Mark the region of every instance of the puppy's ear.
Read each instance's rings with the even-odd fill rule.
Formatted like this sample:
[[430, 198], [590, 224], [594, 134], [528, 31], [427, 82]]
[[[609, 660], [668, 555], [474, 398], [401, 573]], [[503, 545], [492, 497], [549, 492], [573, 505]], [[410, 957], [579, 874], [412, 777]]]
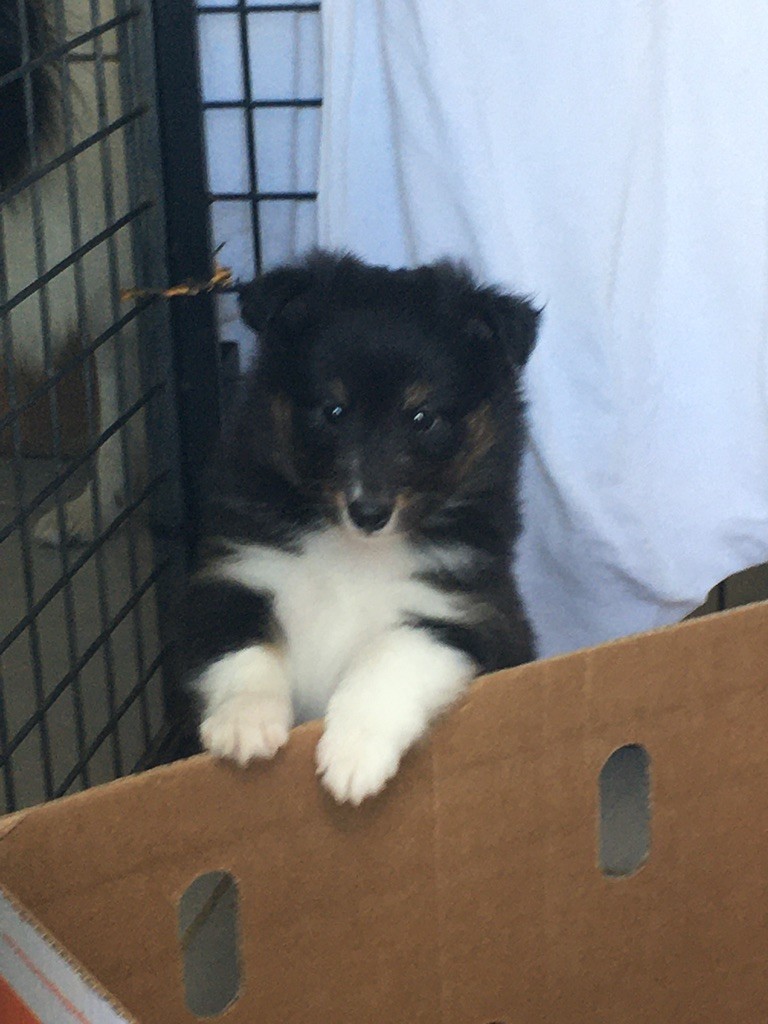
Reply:
[[292, 302], [310, 290], [316, 278], [311, 270], [305, 267], [287, 267], [272, 271], [258, 278], [241, 289], [239, 298], [242, 318], [248, 326], [258, 332], [263, 332], [276, 315], [281, 312]]
[[256, 331], [262, 332], [280, 313], [289, 323], [301, 320], [308, 307], [309, 292], [326, 301], [338, 287], [354, 290], [356, 275], [363, 265], [354, 257], [347, 253], [318, 250], [311, 251], [300, 264], [278, 268], [260, 277], [240, 289], [241, 314], [245, 322]]
[[466, 265], [448, 260], [439, 260], [429, 268], [436, 278], [445, 300], [454, 313], [464, 320], [466, 333], [480, 342], [497, 342], [508, 364], [518, 370], [523, 368], [535, 345], [540, 312], [526, 298], [505, 292], [496, 287], [478, 285]]
[[489, 331], [502, 344], [510, 364], [517, 369], [523, 369], [535, 345], [540, 313], [527, 299], [506, 293], [493, 288], [478, 288], [473, 290], [470, 304], [472, 308], [468, 325], [470, 333], [482, 330]]

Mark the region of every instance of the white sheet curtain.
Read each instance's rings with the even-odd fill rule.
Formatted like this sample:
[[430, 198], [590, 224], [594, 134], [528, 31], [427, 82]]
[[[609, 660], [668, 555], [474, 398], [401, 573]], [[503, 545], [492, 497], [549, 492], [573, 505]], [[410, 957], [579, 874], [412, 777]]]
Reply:
[[525, 527], [518, 560], [521, 585], [545, 655], [675, 621], [696, 607], [721, 578], [768, 558], [768, 59], [768, 4], [714, 0], [603, 0], [518, 2], [514, 0], [324, 0], [324, 98], [320, 174], [319, 242], [393, 265], [412, 264], [446, 254], [463, 258], [482, 276], [529, 294], [545, 307], [540, 341], [526, 374], [532, 436], [523, 479]]

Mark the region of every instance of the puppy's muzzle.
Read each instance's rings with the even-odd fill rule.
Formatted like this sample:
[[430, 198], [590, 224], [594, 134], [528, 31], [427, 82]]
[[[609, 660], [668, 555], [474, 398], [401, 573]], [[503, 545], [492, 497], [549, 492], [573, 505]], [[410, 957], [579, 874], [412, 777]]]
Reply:
[[350, 519], [356, 528], [367, 534], [373, 534], [383, 529], [391, 519], [394, 511], [394, 503], [390, 502], [355, 499], [347, 503], [347, 509]]

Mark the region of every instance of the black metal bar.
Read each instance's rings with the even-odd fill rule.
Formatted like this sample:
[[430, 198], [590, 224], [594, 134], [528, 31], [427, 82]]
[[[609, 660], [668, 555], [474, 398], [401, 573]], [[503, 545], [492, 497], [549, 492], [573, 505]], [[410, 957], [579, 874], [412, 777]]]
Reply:
[[[114, 168], [110, 138], [104, 138], [99, 145], [105, 216], [109, 224], [115, 220]], [[103, 57], [103, 37], [98, 37], [94, 42], [96, 96], [98, 127], [103, 129], [108, 122], [106, 78]], [[114, 234], [106, 242], [108, 271], [111, 297], [111, 311], [113, 320], [120, 319], [119, 296], [120, 283], [117, 251]], [[130, 450], [131, 440], [131, 424], [129, 420], [119, 434], [122, 481], [126, 500], [130, 505], [133, 495], [133, 486]], [[122, 411], [126, 403], [126, 365], [122, 345], [114, 344], [114, 371], [118, 411]], [[127, 523], [128, 535], [127, 548], [129, 585], [133, 591], [138, 584], [137, 537], [134, 520], [132, 516]], [[140, 609], [136, 606], [132, 614], [134, 645], [138, 674], [143, 675], [145, 661], [143, 628]], [[146, 702], [142, 701], [141, 714], [146, 744], [149, 740], [148, 711]], [[92, 20], [101, 20], [100, 0], [89, 0]], [[114, 703], [114, 694], [110, 692], [110, 711]], [[97, 462], [97, 485], [101, 474]]]
[[[97, 337], [93, 342], [82, 346], [77, 354], [61, 364], [58, 369], [12, 410], [0, 418], [0, 433], [17, 420], [21, 414], [31, 408], [53, 388], [57, 386], [65, 377], [79, 370], [102, 345], [116, 335], [124, 327], [137, 317], [140, 312], [156, 300], [152, 298], [141, 300], [125, 314]], [[86, 377], [86, 388], [89, 381]]]
[[[159, 121], [162, 146], [169, 274], [173, 280], [209, 277], [212, 264], [207, 200], [195, 10], [191, 3], [178, 4], [177, 0], [154, 0], [153, 10]], [[211, 385], [220, 376], [213, 305], [210, 295], [192, 299], [175, 301], [170, 310], [174, 344], [174, 358], [179, 409], [179, 432], [181, 448], [181, 476], [188, 522], [195, 523], [199, 518], [203, 467], [219, 431], [221, 414], [218, 388]]]
[[[67, 58], [68, 61], [74, 63], [92, 63], [95, 61], [95, 57], [90, 54], [70, 54]], [[102, 58], [104, 62], [111, 63], [119, 63], [120, 57], [116, 54], [104, 54]]]
[[305, 99], [289, 99], [233, 100], [203, 101], [202, 106], [203, 110], [231, 109], [243, 109], [247, 110], [260, 109], [287, 108], [292, 109], [319, 108], [323, 105], [321, 98], [307, 98]]
[[[69, 165], [76, 157], [85, 152], [104, 138], [115, 133], [146, 113], [147, 107], [137, 107], [108, 124], [105, 128], [94, 133], [77, 144], [67, 146], [62, 153], [41, 165], [10, 186], [0, 193], [0, 207], [9, 202], [31, 185], [63, 165]], [[65, 117], [65, 124], [69, 125], [69, 121]]]
[[[35, 181], [30, 190], [30, 205], [34, 246], [34, 259], [35, 271], [39, 279], [44, 272], [47, 261], [43, 222], [42, 203], [39, 190], [39, 183]], [[31, 79], [27, 74], [23, 81], [24, 102], [27, 130], [27, 148], [29, 165], [32, 169], [40, 165], [38, 134], [32, 127], [36, 124], [35, 98]], [[53, 364], [50, 306], [47, 289], [43, 287], [39, 292], [40, 339], [42, 344], [43, 371], [50, 374]], [[61, 455], [61, 436], [57, 394], [54, 389], [48, 396], [54, 454], [60, 461]], [[74, 655], [72, 624], [71, 616], [73, 612], [71, 594], [64, 596], [68, 655], [70, 662]], [[21, 0], [17, 0], [22, 41], [22, 59], [25, 51], [29, 52], [29, 38], [26, 6]], [[22, 556], [27, 561], [32, 593], [34, 593], [34, 562], [31, 555], [29, 533], [25, 529], [20, 536], [22, 547], [27, 547]], [[64, 513], [60, 499], [57, 494], [56, 511], [60, 527], [64, 520]], [[52, 775], [52, 760], [49, 750], [50, 768]], [[64, 570], [63, 556], [59, 557]], [[18, 460], [21, 451], [15, 454]], [[42, 662], [39, 669], [42, 675]]]
[[151, 202], [147, 201], [130, 211], [95, 236], [30, 284], [0, 306], [0, 316], [5, 316], [24, 301], [87, 254], [133, 221], [152, 206]]
[[[146, 414], [147, 456], [150, 465], [168, 465], [163, 485], [155, 490], [149, 511], [154, 558], [169, 565], [158, 581], [155, 592], [159, 641], [163, 643], [176, 634], [175, 614], [179, 594], [184, 584], [188, 548], [186, 542], [188, 534], [184, 496], [182, 491], [177, 362], [171, 336], [171, 311], [166, 303], [156, 303], [145, 310], [141, 323], [144, 338], [152, 340], [152, 344], [141, 344], [139, 352], [142, 384], [146, 387], [162, 380], [164, 386], [162, 396], [148, 406]], [[152, 213], [138, 221], [131, 237], [134, 265], [143, 268], [149, 281], [163, 281], [168, 271], [165, 230], [167, 222], [162, 172], [158, 157], [161, 152], [160, 127], [154, 103], [151, 115], [144, 119], [140, 133], [131, 125], [126, 130], [126, 149], [140, 173], [128, 176], [129, 201], [136, 204], [145, 193], [156, 200]], [[147, 16], [138, 19], [119, 36], [121, 85], [128, 96], [142, 95], [157, 97], [156, 62], [149, 57], [156, 49], [148, 8]], [[166, 657], [162, 665], [161, 693], [165, 723], [160, 732], [177, 731], [179, 687], [173, 660]], [[206, 231], [202, 233], [207, 246], [208, 235]], [[216, 387], [212, 378], [208, 388]]]
[[211, 203], [219, 200], [226, 201], [253, 201], [257, 203], [261, 201], [315, 201], [319, 194], [315, 191], [257, 192], [234, 192], [210, 193], [208, 198]]
[[[124, 699], [116, 708], [113, 716], [107, 724], [99, 732], [89, 746], [86, 755], [86, 760], [91, 760], [99, 748], [110, 735], [112, 731], [139, 697], [146, 689], [148, 683], [157, 672], [165, 658], [167, 654], [167, 649], [162, 649], [154, 659], [144, 674], [132, 688]], [[58, 798], [64, 795], [80, 773], [80, 764], [76, 764], [56, 790], [54, 795]]]
[[[74, 162], [78, 150], [84, 153], [90, 146], [75, 147], [73, 134], [74, 114], [72, 99], [73, 86], [70, 67], [71, 56], [60, 59], [62, 116], [66, 165], [70, 228], [73, 248], [77, 249], [82, 243], [79, 184]], [[76, 332], [81, 354], [84, 346], [83, 327], [87, 330], [88, 316], [83, 263], [79, 262], [73, 265], [77, 321], [81, 328]], [[85, 751], [85, 717], [79, 673], [72, 681], [72, 695], [78, 757], [83, 759]], [[69, 553], [62, 553], [67, 620], [68, 630], [76, 629], [75, 610], [71, 582], [75, 571], [69, 560]], [[93, 384], [89, 372], [84, 377], [86, 424], [91, 438], [98, 432], [94, 422], [94, 407]], [[59, 38], [66, 37], [66, 22], [63, 2], [55, 4], [56, 30]], [[94, 521], [94, 531], [98, 536], [100, 525], [98, 494], [94, 487], [92, 491], [92, 506]], [[107, 588], [100, 551], [96, 557], [97, 578], [102, 594]], [[59, 372], [52, 372], [52, 366], [47, 376], [48, 389], [55, 388]], [[87, 788], [90, 783], [89, 767], [84, 764], [82, 774], [83, 785]], [[63, 515], [58, 511], [60, 540], [65, 544]], [[77, 647], [70, 651], [70, 671], [77, 661]], [[102, 629], [105, 624], [106, 609], [99, 600]], [[61, 507], [60, 492], [57, 492], [57, 505]], [[43, 168], [37, 168], [36, 173], [41, 177]], [[111, 665], [108, 661], [107, 674], [109, 678]], [[34, 188], [37, 182], [29, 182]]]
[[[250, 44], [248, 25], [248, 17], [245, 0], [241, 0], [237, 7], [238, 21], [241, 49], [244, 98], [249, 110], [253, 97], [251, 73]], [[258, 190], [257, 151], [254, 118], [249, 114], [246, 118], [246, 143], [248, 166], [249, 193], [254, 197]], [[250, 199], [249, 204], [254, 262], [257, 275], [261, 272], [261, 238], [258, 203], [255, 199]]]
[[138, 400], [94, 440], [89, 445], [84, 452], [69, 462], [68, 466], [35, 495], [31, 502], [20, 504], [18, 513], [0, 532], [0, 544], [21, 524], [26, 522], [32, 513], [82, 466], [89, 461], [102, 444], [116, 433], [129, 419], [137, 414], [162, 388], [163, 384], [157, 384], [154, 389], [143, 396]]
[[[5, 803], [5, 812], [16, 808], [16, 792], [12, 761], [9, 757], [2, 767], [3, 772]], [[0, 750], [5, 750], [8, 743], [8, 730], [5, 694], [5, 683], [2, 671], [2, 664], [0, 664]]]
[[[71, 670], [77, 660], [78, 650], [77, 621], [73, 590], [69, 573], [69, 552], [66, 544], [59, 544], [58, 551], [63, 587], [64, 625], [66, 636], [68, 662]], [[38, 278], [44, 274], [47, 262], [43, 210], [40, 194], [40, 179], [36, 178], [30, 185], [32, 219], [35, 241], [36, 274]], [[39, 306], [44, 368], [47, 377], [54, 373], [54, 360], [49, 297], [47, 286], [39, 291]], [[73, 115], [71, 101], [71, 84], [68, 65], [62, 57], [60, 64], [60, 87], [59, 94], [65, 128], [66, 144], [71, 145]], [[76, 742], [79, 756], [83, 754], [85, 747], [84, 715], [79, 677], [75, 676], [72, 686], [73, 712]], [[58, 464], [62, 465], [62, 434], [57, 390], [53, 388], [47, 394], [52, 430], [53, 452]], [[66, 518], [62, 493], [58, 490], [54, 494], [57, 524], [60, 537], [64, 538]], [[28, 134], [30, 168], [39, 168], [41, 160], [36, 133], [31, 130]], [[73, 224], [72, 214], [78, 214], [77, 199], [71, 192], [74, 168], [67, 164], [71, 228]], [[66, 30], [63, 11], [60, 6], [56, 8], [57, 33], [61, 38]], [[34, 114], [28, 102], [27, 109], [27, 124], [34, 124]], [[82, 779], [87, 786], [89, 780], [86, 770]]]
[[[131, 774], [137, 773], [146, 770], [166, 761], [175, 759], [174, 755], [177, 743], [177, 725], [173, 719], [168, 719], [157, 732], [150, 744], [130, 769]], [[167, 653], [165, 657], [161, 668], [164, 668], [168, 660]]]
[[[34, 713], [29, 717], [0, 754], [0, 767], [6, 758], [10, 757], [36, 726], [44, 721], [45, 715], [69, 686], [75, 675], [79, 673], [97, 652], [106, 639], [110, 636], [152, 586], [165, 568], [165, 564], [159, 564], [136, 591], [130, 597], [110, 621], [108, 631], [100, 633], [79, 658], [74, 668], [66, 673], [51, 691], [41, 699]], [[110, 723], [114, 717], [110, 712]]]
[[[25, 76], [29, 76], [32, 72], [64, 56], [73, 50], [114, 29], [139, 13], [139, 8], [135, 7], [120, 15], [112, 18], [86, 32], [72, 38], [66, 42], [47, 50], [38, 56], [30, 59], [28, 42], [25, 49], [26, 59], [22, 52], [22, 59], [19, 66], [0, 77], [0, 89]], [[24, 20], [24, 30], [26, 33], [26, 20]]]
[[[83, 551], [67, 569], [34, 604], [17, 624], [0, 639], [0, 657], [66, 585], [94, 555], [98, 555], [106, 542], [147, 499], [162, 482], [165, 474], [161, 474], [146, 485], [138, 496], [115, 517], [112, 521]], [[106, 600], [100, 602], [102, 609], [106, 608]]]
[[[28, 636], [35, 700], [39, 707], [44, 698], [45, 690], [42, 670], [41, 645], [38, 623], [33, 619], [30, 624]], [[33, 606], [35, 598], [34, 568], [31, 555], [29, 531], [25, 522], [19, 528], [25, 601], [28, 613]], [[0, 319], [2, 324], [3, 350], [9, 403], [12, 408], [17, 398], [16, 381], [16, 370], [10, 321], [8, 317]], [[12, 431], [13, 447], [12, 469], [17, 505], [24, 502], [26, 490], [26, 474], [23, 461], [20, 424], [16, 422]], [[50, 738], [47, 721], [44, 716], [39, 720], [43, 787], [46, 798], [50, 798], [53, 791], [53, 773]], [[30, 61], [30, 45], [26, 6], [21, 0], [17, 0], [20, 34], [22, 66]], [[23, 78], [25, 110], [28, 126], [34, 125], [34, 112], [31, 77], [27, 75]], [[7, 299], [8, 285], [5, 259], [0, 264], [0, 302]], [[6, 253], [3, 221], [0, 217], [0, 252]]]
[[[320, 11], [320, 3], [291, 3], [258, 5], [246, 3], [242, 5], [248, 14], [280, 13], [313, 13]], [[241, 5], [237, 4], [225, 5], [206, 5], [198, 6], [198, 13], [203, 14], [213, 14], [238, 13]]]

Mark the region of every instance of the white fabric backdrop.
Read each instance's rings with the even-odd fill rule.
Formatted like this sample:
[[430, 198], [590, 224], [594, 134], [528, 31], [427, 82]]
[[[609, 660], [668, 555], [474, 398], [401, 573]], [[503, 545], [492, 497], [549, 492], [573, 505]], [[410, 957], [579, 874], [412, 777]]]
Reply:
[[721, 0], [620, 1], [488, 0], [476, 4], [447, 0], [324, 0], [325, 58], [319, 218], [319, 242], [393, 265], [416, 263], [445, 253], [463, 257], [483, 276], [528, 293], [546, 306], [540, 340], [526, 375], [533, 437], [524, 472], [526, 524], [519, 555], [520, 581], [545, 655], [674, 621], [698, 605], [711, 587], [729, 574], [768, 559], [768, 346], [766, 338], [768, 248], [768, 6], [754, 0], [725, 5]]

